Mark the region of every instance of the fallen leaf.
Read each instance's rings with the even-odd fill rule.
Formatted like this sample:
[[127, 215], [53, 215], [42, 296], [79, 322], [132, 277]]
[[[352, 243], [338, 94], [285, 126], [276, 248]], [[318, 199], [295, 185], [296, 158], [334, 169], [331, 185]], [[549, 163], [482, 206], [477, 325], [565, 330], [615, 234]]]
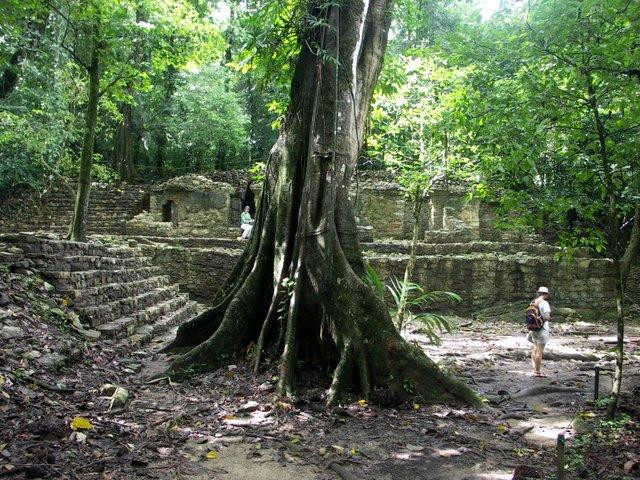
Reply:
[[291, 439], [291, 443], [293, 444], [297, 444], [301, 443], [301, 440], [297, 437], [295, 437]]
[[219, 453], [213, 450], [209, 450], [206, 456], [206, 458], [209, 460], [215, 460], [219, 458]]
[[172, 448], [168, 447], [161, 447], [157, 449], [158, 453], [161, 457], [166, 458], [170, 456], [172, 452]]
[[579, 412], [578, 416], [584, 420], [585, 420], [589, 418], [595, 417], [595, 413], [590, 411]]
[[628, 473], [632, 472], [634, 470], [638, 467], [638, 463], [634, 460], [627, 460], [629, 461], [625, 462], [624, 467], [623, 467], [625, 472]]
[[412, 406], [414, 410], [419, 410], [421, 407], [421, 405], [417, 403], [413, 403]]
[[75, 417], [70, 423], [70, 428], [75, 431], [76, 430], [89, 430], [93, 428], [93, 427], [90, 421], [85, 418], [81, 417]]
[[280, 401], [276, 403], [276, 407], [281, 410], [287, 412], [291, 411], [293, 408], [291, 404]]
[[74, 442], [79, 444], [83, 444], [86, 442], [87, 436], [87, 435], [81, 432], [77, 432], [75, 431], [70, 435], [69, 440], [70, 442]]

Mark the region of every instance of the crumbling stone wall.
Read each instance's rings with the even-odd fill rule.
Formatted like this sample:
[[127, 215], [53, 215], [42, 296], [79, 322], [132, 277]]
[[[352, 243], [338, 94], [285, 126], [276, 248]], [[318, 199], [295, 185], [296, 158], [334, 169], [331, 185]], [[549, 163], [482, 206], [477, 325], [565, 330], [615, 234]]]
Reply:
[[[552, 247], [543, 245], [537, 253], [533, 245], [520, 252], [509, 244], [485, 244], [474, 253], [460, 253], [465, 244], [451, 244], [451, 251], [447, 251], [448, 245], [433, 245], [418, 257], [412, 280], [430, 290], [449, 290], [460, 294], [465, 301], [458, 307], [464, 311], [474, 310], [498, 303], [518, 301], [530, 299], [540, 285], [548, 286], [553, 292], [554, 303], [559, 306], [578, 308], [608, 309], [613, 305], [613, 274], [610, 260], [584, 257], [576, 259], [572, 262], [555, 260]], [[145, 251], [152, 257], [155, 264], [161, 266], [172, 278], [189, 292], [204, 300], [211, 299], [233, 267], [240, 254], [240, 249], [218, 248], [190, 248], [182, 246], [168, 246], [156, 245], [152, 253]], [[391, 254], [369, 251], [365, 257], [386, 282], [392, 277], [402, 278], [408, 255], [404, 254]]]
[[154, 265], [160, 266], [165, 273], [170, 276], [171, 280], [179, 284], [182, 290], [189, 292], [194, 298], [205, 303], [211, 300], [216, 291], [220, 288], [224, 281], [229, 275], [241, 253], [241, 250], [221, 247], [207, 248], [189, 248], [177, 245], [157, 244], [153, 246], [141, 246], [145, 255], [151, 257]]
[[[436, 186], [423, 205], [418, 220], [423, 239], [430, 241], [449, 236], [462, 237], [469, 241], [482, 238], [483, 231], [489, 231], [492, 222], [488, 214], [489, 210], [485, 208], [476, 200], [467, 200], [465, 186], [441, 183]], [[352, 196], [356, 209], [356, 215], [360, 225], [371, 225], [374, 238], [408, 239], [412, 235], [414, 219], [413, 214], [413, 205], [405, 197], [399, 185], [391, 179], [369, 174], [353, 184]]]
[[[155, 186], [151, 190], [149, 211], [138, 215], [127, 223], [127, 233], [133, 235], [206, 237], [211, 236], [236, 236], [240, 234], [240, 214], [245, 203], [244, 199], [249, 183], [245, 184], [243, 189], [241, 183], [235, 186], [224, 182], [217, 182], [206, 176], [200, 175], [187, 175], [181, 177], [177, 177]], [[256, 193], [251, 195], [259, 194], [259, 189], [254, 189]]]
[[[3, 201], [0, 211], [0, 231], [5, 232], [32, 231], [65, 233], [68, 229], [73, 215], [75, 196], [75, 185], [58, 182], [49, 188], [37, 192], [29, 190]], [[116, 185], [93, 183], [91, 188], [88, 211], [86, 217], [86, 229], [88, 233], [112, 234], [116, 235], [124, 233], [125, 223], [136, 215], [143, 211], [149, 187], [145, 185], [134, 185], [123, 183]]]
[[[587, 258], [576, 259], [572, 262], [566, 260], [560, 261], [551, 256], [540, 256], [528, 253], [498, 255], [493, 253], [473, 253], [464, 255], [442, 255], [420, 256], [417, 261], [412, 280], [429, 290], [448, 290], [460, 294], [464, 300], [463, 309], [479, 309], [499, 303], [531, 299], [540, 285], [551, 288], [554, 303], [566, 307], [602, 310], [613, 307], [613, 271], [611, 262], [605, 259]], [[402, 278], [408, 256], [385, 256], [375, 255], [369, 257], [369, 261], [383, 278]]]

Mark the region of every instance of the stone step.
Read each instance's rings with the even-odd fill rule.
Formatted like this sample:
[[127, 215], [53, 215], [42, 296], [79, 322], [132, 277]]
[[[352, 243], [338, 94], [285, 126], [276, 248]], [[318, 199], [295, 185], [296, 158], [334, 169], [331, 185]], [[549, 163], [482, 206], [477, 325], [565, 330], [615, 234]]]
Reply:
[[181, 310], [188, 302], [188, 298], [186, 294], [181, 294], [164, 301], [134, 312], [130, 315], [122, 317], [95, 327], [95, 329], [99, 331], [106, 337], [120, 339], [132, 335], [136, 329], [145, 325], [151, 325], [157, 322], [164, 316], [169, 316]]
[[127, 283], [152, 277], [157, 276], [162, 274], [162, 268], [153, 266], [133, 269], [105, 270], [96, 270], [75, 272], [55, 271], [43, 271], [42, 274], [49, 279], [61, 290], [84, 289], [112, 283]]
[[154, 236], [132, 235], [125, 235], [125, 239], [131, 239], [136, 241], [140, 244], [150, 244], [157, 243], [175, 246], [191, 248], [214, 248], [219, 247], [223, 248], [240, 249], [244, 247], [247, 243], [237, 239], [238, 234], [232, 238], [204, 237], [170, 237]]
[[142, 268], [152, 266], [151, 258], [147, 257], [137, 256], [120, 258], [116, 257], [94, 256], [79, 255], [75, 256], [39, 255], [28, 255], [34, 262], [36, 267], [48, 271], [71, 272], [98, 270], [114, 270]]
[[23, 254], [0, 251], [0, 264], [11, 264], [17, 262], [18, 262], [24, 259], [24, 255]]
[[165, 275], [161, 275], [130, 282], [118, 283], [120, 282], [111, 283], [85, 289], [74, 289], [60, 292], [73, 301], [74, 306], [78, 308], [94, 306], [99, 304], [112, 302], [123, 298], [135, 296], [154, 289], [170, 285], [169, 277]]
[[115, 247], [93, 243], [76, 242], [54, 238], [44, 238], [22, 233], [16, 233], [12, 234], [4, 234], [0, 235], [0, 240], [12, 243], [20, 244], [20, 246], [26, 254], [61, 255], [72, 255], [133, 257], [138, 254], [137, 250], [126, 247]]
[[163, 316], [159, 320], [152, 324], [147, 324], [139, 326], [135, 329], [135, 333], [129, 339], [132, 343], [145, 344], [149, 342], [153, 338], [158, 336], [196, 316], [200, 312], [196, 302], [186, 302], [188, 303], [176, 311]]
[[105, 323], [127, 316], [132, 313], [146, 308], [174, 297], [179, 291], [179, 286], [175, 284], [168, 286], [162, 287], [151, 290], [132, 297], [128, 297], [99, 305], [77, 308], [78, 313], [85, 317], [94, 328]]
[[[421, 242], [417, 245], [417, 255], [460, 255], [476, 253], [488, 253], [505, 254], [528, 253], [547, 256], [551, 256], [561, 251], [559, 247], [543, 243], [534, 244], [518, 242], [507, 242], [476, 241], [470, 242], [429, 243]], [[368, 254], [380, 254], [409, 255], [411, 247], [411, 241], [394, 240], [381, 240], [375, 242], [361, 243], [363, 250]], [[580, 250], [575, 253], [577, 257], [589, 256], [587, 251]]]

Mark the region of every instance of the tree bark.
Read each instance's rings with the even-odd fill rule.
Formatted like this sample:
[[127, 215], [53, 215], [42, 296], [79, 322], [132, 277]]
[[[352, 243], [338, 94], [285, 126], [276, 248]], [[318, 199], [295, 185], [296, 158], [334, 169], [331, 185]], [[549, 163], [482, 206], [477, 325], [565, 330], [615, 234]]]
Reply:
[[[116, 141], [114, 147], [114, 157], [113, 161], [115, 170], [119, 173], [121, 181], [130, 181], [134, 179], [136, 175], [135, 167], [133, 161], [133, 141], [132, 137], [133, 123], [133, 108], [131, 104], [127, 103], [123, 103], [120, 109], [122, 120], [119, 124], [116, 136]], [[131, 88], [129, 92], [131, 95]]]
[[8, 61], [8, 66], [4, 69], [0, 78], [0, 100], [5, 99], [16, 88], [18, 81], [18, 70], [24, 53], [24, 49], [17, 49]]
[[87, 69], [89, 80], [89, 87], [87, 107], [85, 115], [85, 123], [83, 141], [80, 162], [80, 171], [73, 218], [67, 238], [74, 241], [85, 241], [86, 237], [85, 226], [85, 219], [88, 208], [91, 183], [91, 172], [92, 168], [99, 97], [100, 71], [100, 48], [97, 39], [99, 25], [95, 22], [92, 32], [91, 58]]
[[175, 91], [175, 84], [177, 71], [176, 68], [170, 65], [165, 72], [164, 79], [165, 88], [164, 97], [164, 102], [161, 111], [162, 111], [162, 115], [156, 136], [156, 153], [155, 157], [156, 169], [156, 174], [159, 178], [163, 175], [166, 158], [167, 134], [166, 128], [164, 123], [170, 114], [170, 108], [169, 103]]
[[[447, 376], [418, 348], [405, 342], [395, 328], [385, 306], [361, 278], [364, 271], [353, 208], [347, 194], [363, 136], [363, 127], [385, 50], [390, 20], [391, 0], [345, 1], [340, 8], [316, 0], [309, 3], [308, 18], [321, 18], [326, 22], [310, 22], [301, 34], [301, 48], [291, 86], [291, 103], [280, 135], [272, 149], [251, 240], [227, 282], [214, 299], [216, 306], [180, 327], [176, 338], [166, 349], [188, 346], [193, 348], [173, 361], [166, 374], [178, 379], [196, 372], [216, 370], [253, 344], [254, 368], [260, 369], [265, 358], [280, 358], [279, 393], [288, 396], [294, 394], [296, 373], [301, 362], [332, 372], [326, 403], [335, 405], [351, 391], [361, 398], [407, 400], [467, 402], [479, 406], [479, 399], [467, 386]], [[340, 61], [327, 60], [328, 55]]]
[[[616, 413], [620, 397], [623, 373], [624, 355], [624, 318], [625, 314], [624, 305], [624, 289], [627, 275], [623, 273], [623, 266], [620, 253], [620, 226], [617, 197], [606, 142], [607, 132], [599, 112], [598, 99], [596, 95], [596, 89], [590, 74], [586, 73], [588, 102], [593, 117], [595, 130], [598, 140], [600, 161], [603, 172], [608, 200], [608, 252], [613, 261], [615, 278], [614, 283], [614, 294], [616, 306], [616, 327], [617, 331], [616, 354], [616, 364], [611, 394], [611, 401], [608, 406], [607, 413], [610, 418], [614, 418]], [[628, 254], [633, 255], [633, 246], [630, 242], [631, 249]], [[637, 246], [635, 251], [637, 255]]]

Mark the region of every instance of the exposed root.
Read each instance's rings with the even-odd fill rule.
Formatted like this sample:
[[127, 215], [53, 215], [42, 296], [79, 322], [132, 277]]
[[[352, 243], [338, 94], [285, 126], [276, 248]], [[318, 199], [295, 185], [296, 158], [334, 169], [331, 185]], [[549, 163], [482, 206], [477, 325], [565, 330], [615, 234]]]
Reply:
[[207, 310], [179, 327], [175, 339], [163, 348], [160, 352], [168, 352], [174, 349], [184, 347], [192, 347], [201, 343], [203, 338], [208, 338], [215, 333], [221, 324], [227, 307], [231, 299], [230, 295], [226, 301]]
[[580, 389], [573, 387], [566, 387], [551, 385], [539, 385], [531, 387], [522, 390], [510, 396], [511, 399], [516, 399], [530, 397], [552, 393], [576, 393], [580, 391]]
[[327, 405], [330, 406], [336, 405], [343, 398], [345, 391], [345, 387], [348, 383], [352, 375], [354, 363], [353, 360], [353, 351], [351, 342], [346, 342], [342, 350], [340, 360], [334, 372], [332, 383], [327, 395]]
[[260, 270], [252, 273], [247, 279], [247, 281], [230, 303], [225, 312], [222, 322], [213, 335], [188, 352], [174, 360], [165, 375], [175, 380], [181, 379], [192, 374], [215, 370], [231, 361], [249, 342], [254, 330], [254, 319], [261, 314], [254, 299], [257, 289], [264, 279], [264, 272]]
[[256, 345], [253, 358], [253, 367], [254, 373], [258, 373], [265, 349], [266, 348], [267, 338], [271, 332], [273, 330], [279, 307], [284, 297], [285, 291], [281, 284], [278, 283], [275, 288], [274, 294], [267, 314], [260, 331]]
[[291, 300], [290, 299], [287, 321], [286, 332], [284, 340], [284, 347], [281, 359], [280, 368], [280, 373], [278, 385], [278, 393], [285, 397], [290, 397], [294, 394], [295, 374], [295, 369], [298, 346], [298, 338], [299, 306], [302, 299], [301, 289], [300, 268], [298, 268], [294, 277], [296, 282]]
[[[269, 279], [273, 266], [273, 215], [267, 215], [261, 241], [257, 243], [260, 247], [252, 263], [253, 267], [243, 283], [238, 283], [237, 289], [233, 295], [229, 295], [230, 300], [228, 306], [220, 305], [218, 310], [224, 310], [222, 319], [214, 332], [203, 341], [188, 352], [174, 360], [165, 375], [175, 380], [200, 372], [212, 371], [229, 362], [244, 348], [248, 345], [256, 330], [260, 318], [264, 315], [265, 305], [269, 297], [264, 285], [269, 285]], [[198, 326], [203, 329], [211, 329], [210, 325], [203, 326], [207, 317], [200, 316], [185, 325], [183, 332], [191, 332]], [[183, 333], [183, 337], [178, 336], [172, 345], [188, 337]], [[215, 307], [208, 312], [216, 311]]]
[[366, 357], [363, 345], [358, 341], [354, 346], [354, 355], [355, 361], [358, 371], [360, 388], [363, 399], [368, 400], [370, 396], [370, 382], [369, 371], [366, 359]]

